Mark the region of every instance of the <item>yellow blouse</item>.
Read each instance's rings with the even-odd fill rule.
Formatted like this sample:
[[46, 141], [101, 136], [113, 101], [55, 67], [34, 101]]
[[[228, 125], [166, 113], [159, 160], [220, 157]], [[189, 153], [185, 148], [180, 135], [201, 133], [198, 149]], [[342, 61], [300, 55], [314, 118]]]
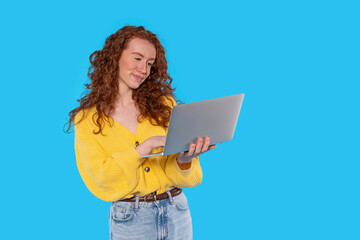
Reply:
[[[78, 113], [75, 118], [75, 124], [85, 113], [85, 118], [79, 123], [74, 125], [75, 131], [75, 147], [76, 159], [79, 172], [86, 186], [96, 197], [109, 202], [131, 197], [135, 195], [139, 195], [143, 196], [152, 192], [162, 193], [173, 186], [178, 188], [193, 187], [201, 183], [202, 179], [202, 172], [198, 157], [193, 159], [190, 169], [185, 170], [181, 170], [176, 161], [177, 154], [172, 155], [146, 158], [139, 158], [139, 153], [135, 150], [136, 142], [141, 143], [150, 137], [158, 135], [166, 135], [168, 129], [158, 126], [153, 126], [148, 119], [145, 119], [138, 124], [136, 135], [132, 133], [126, 128], [111, 118], [113, 124], [106, 123], [102, 133], [94, 134], [92, 130], [98, 130], [98, 127], [93, 123], [92, 117], [96, 112], [95, 106], [84, 111]], [[152, 154], [164, 150], [160, 148], [152, 151]]]

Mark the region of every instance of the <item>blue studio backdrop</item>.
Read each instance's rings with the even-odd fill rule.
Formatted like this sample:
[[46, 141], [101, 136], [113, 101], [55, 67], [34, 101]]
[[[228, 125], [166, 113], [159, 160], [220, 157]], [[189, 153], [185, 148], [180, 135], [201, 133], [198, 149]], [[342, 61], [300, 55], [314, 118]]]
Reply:
[[63, 129], [69, 111], [78, 106], [76, 101], [85, 90], [90, 53], [102, 48], [106, 37], [125, 25], [141, 25], [157, 34], [166, 51], [170, 75], [173, 79], [177, 97], [185, 103], [241, 93], [246, 94], [233, 140], [201, 156], [204, 178], [200, 185], [191, 189], [185, 189], [193, 219], [194, 239], [294, 240], [299, 239], [360, 239], [359, 178], [360, 143], [359, 58], [359, 1], [178, 1], [34, 1], [1, 2], [0, 7], [1, 37], [0, 77], [1, 81], [1, 196], [0, 200], [1, 224], [0, 239], [108, 239], [108, 215], [110, 204], [94, 197], [86, 188], [80, 177], [76, 166], [74, 150], [74, 134], [64, 134]]

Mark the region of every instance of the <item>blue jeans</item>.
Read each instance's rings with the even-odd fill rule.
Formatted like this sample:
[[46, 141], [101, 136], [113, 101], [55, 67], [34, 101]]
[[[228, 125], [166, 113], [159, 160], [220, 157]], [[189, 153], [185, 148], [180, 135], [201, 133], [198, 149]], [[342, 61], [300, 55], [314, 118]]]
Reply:
[[129, 240], [142, 240], [146, 239], [153, 240], [163, 240], [167, 239], [176, 240], [187, 240], [192, 239], [192, 225], [190, 213], [187, 200], [183, 191], [180, 195], [166, 199], [153, 202], [124, 202], [120, 201], [112, 202], [109, 216], [110, 240], [120, 240], [124, 239]]

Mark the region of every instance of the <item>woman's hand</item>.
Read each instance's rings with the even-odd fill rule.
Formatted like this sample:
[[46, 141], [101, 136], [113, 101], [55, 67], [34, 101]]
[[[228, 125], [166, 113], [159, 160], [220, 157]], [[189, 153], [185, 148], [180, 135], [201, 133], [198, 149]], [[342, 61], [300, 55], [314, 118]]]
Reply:
[[162, 147], [166, 144], [165, 143], [166, 136], [154, 136], [147, 139], [142, 143], [135, 148], [135, 149], [141, 156], [150, 154], [150, 152], [154, 149], [161, 147]]
[[184, 152], [178, 153], [177, 157], [177, 161], [181, 169], [187, 169], [190, 167], [190, 163], [192, 159], [206, 152], [215, 148], [216, 148], [216, 145], [213, 145], [209, 146], [210, 142], [210, 138], [209, 137], [205, 137], [205, 138], [198, 137], [196, 143], [197, 144], [191, 143], [188, 151]]

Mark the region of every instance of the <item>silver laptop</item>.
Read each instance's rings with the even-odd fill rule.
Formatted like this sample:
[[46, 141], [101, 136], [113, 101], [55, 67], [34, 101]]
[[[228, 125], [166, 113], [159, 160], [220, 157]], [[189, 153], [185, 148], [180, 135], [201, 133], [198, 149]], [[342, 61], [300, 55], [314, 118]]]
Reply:
[[233, 137], [244, 96], [244, 93], [230, 96], [213, 99], [174, 106], [171, 113], [167, 135], [163, 152], [142, 156], [139, 158], [159, 156], [164, 156], [177, 153], [188, 150], [191, 142], [195, 143], [198, 136], [203, 137], [209, 136], [210, 140], [210, 145], [230, 141]]

